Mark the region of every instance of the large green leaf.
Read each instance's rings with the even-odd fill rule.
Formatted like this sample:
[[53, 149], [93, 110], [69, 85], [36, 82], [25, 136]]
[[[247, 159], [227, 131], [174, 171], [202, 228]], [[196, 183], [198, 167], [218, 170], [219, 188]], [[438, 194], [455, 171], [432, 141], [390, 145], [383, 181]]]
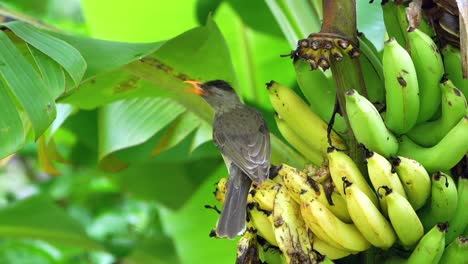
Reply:
[[103, 249], [100, 245], [89, 238], [81, 225], [67, 215], [63, 210], [59, 208], [47, 197], [43, 195], [36, 195], [16, 203], [0, 211], [0, 236], [4, 237], [25, 238], [33, 238], [42, 239], [51, 242], [57, 242], [72, 245], [79, 247], [98, 250]]
[[187, 111], [179, 116], [171, 125], [160, 141], [158, 143], [152, 153], [153, 156], [157, 155], [173, 147], [179, 143], [185, 138], [192, 132], [196, 129], [201, 126], [201, 122], [204, 122], [191, 112]]
[[139, 97], [174, 97], [166, 90], [158, 87], [151, 83], [123, 70], [115, 70], [108, 73], [98, 75], [83, 82], [78, 90], [75, 90], [71, 95], [60, 98], [60, 102], [72, 104], [77, 107], [83, 109], [93, 109], [115, 101]]
[[49, 94], [50, 93], [54, 99], [59, 97], [65, 90], [66, 82], [65, 75], [61, 66], [55, 61], [49, 57], [45, 54], [33, 47], [28, 45], [32, 56], [33, 56], [46, 86], [49, 90]]
[[0, 80], [0, 101], [2, 116], [0, 119], [0, 159], [14, 152], [23, 146], [25, 138], [25, 132], [21, 118], [17, 110], [14, 102], [7, 90], [4, 84]]
[[59, 263], [50, 252], [48, 252], [31, 241], [24, 241], [9, 240], [3, 241], [0, 245], [0, 263], [18, 263], [23, 264], [23, 263], [46, 264], [57, 264]]
[[131, 62], [141, 59], [157, 50], [164, 42], [146, 43], [130, 43], [110, 41], [88, 38], [72, 35], [54, 33], [50, 32], [50, 34], [57, 38], [64, 40], [80, 52], [87, 64], [87, 68], [83, 78], [86, 80], [95, 76], [118, 68]]
[[75, 85], [79, 84], [86, 69], [86, 62], [78, 51], [71, 45], [64, 41], [46, 34], [34, 27], [22, 22], [16, 21], [5, 24], [5, 26], [12, 30], [16, 35], [48, 56], [60, 64], [68, 73], [74, 81]]
[[100, 109], [99, 120], [99, 156], [101, 160], [113, 152], [140, 144], [146, 141], [170, 123], [185, 111], [184, 107], [177, 103], [167, 98], [137, 98], [119, 101], [105, 106]]
[[11, 95], [21, 106], [27, 114], [33, 128], [36, 140], [44, 132], [54, 119], [56, 114], [56, 110], [54, 101], [43, 81], [33, 67], [15, 46], [6, 34], [0, 30], [0, 73]]

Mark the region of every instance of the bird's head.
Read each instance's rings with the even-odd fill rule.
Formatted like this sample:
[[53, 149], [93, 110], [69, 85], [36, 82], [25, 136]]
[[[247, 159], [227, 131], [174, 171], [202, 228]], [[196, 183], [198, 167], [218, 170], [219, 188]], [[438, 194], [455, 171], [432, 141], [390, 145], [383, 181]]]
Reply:
[[190, 92], [199, 95], [212, 106], [215, 110], [219, 110], [223, 111], [241, 104], [240, 100], [231, 85], [225, 81], [221, 80], [214, 80], [203, 83], [196, 81], [189, 80], [184, 82], [190, 84], [194, 87], [187, 90]]

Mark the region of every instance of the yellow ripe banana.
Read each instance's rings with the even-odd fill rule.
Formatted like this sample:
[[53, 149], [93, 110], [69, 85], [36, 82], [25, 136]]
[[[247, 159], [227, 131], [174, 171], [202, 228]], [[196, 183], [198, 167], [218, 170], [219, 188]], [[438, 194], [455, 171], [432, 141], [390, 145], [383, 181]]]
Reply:
[[412, 159], [404, 157], [399, 156], [399, 157], [392, 159], [392, 163], [397, 172], [406, 194], [408, 199], [414, 210], [420, 209], [427, 201], [430, 195], [431, 191], [431, 184], [430, 177], [428, 173], [424, 167], [418, 162]]
[[367, 196], [364, 192], [362, 192], [358, 186], [350, 182], [345, 180], [346, 202], [347, 202], [348, 210], [353, 221], [357, 228], [365, 238], [368, 241], [373, 245], [380, 248], [387, 249], [391, 247], [396, 240], [396, 235], [391, 225], [378, 209]]
[[374, 151], [376, 151], [387, 157], [391, 156], [396, 154], [398, 149], [398, 142], [396, 138], [387, 128], [381, 116], [373, 104], [363, 96], [359, 95], [357, 91], [353, 90], [345, 92], [346, 106], [346, 110], [351, 128], [357, 141], [363, 144], [368, 148]]
[[[326, 231], [322, 229], [322, 227], [318, 225], [314, 222], [308, 221], [310, 222], [306, 222], [306, 224], [311, 232], [318, 238], [324, 241], [327, 241], [328, 244], [340, 250], [345, 251], [350, 251], [354, 254], [355, 253], [357, 253], [357, 251], [352, 251], [345, 248], [339, 244], [331, 237], [329, 235]], [[302, 210], [301, 213], [302, 215]]]
[[321, 254], [326, 256], [332, 260], [339, 259], [343, 258], [351, 254], [351, 251], [345, 250], [338, 248], [335, 247], [329, 244], [316, 236], [313, 239], [313, 248]]
[[246, 229], [246, 232], [243, 234], [238, 243], [237, 250], [236, 259], [236, 263], [260, 263], [257, 236], [255, 230], [251, 227]]
[[404, 247], [409, 248], [415, 245], [424, 234], [424, 228], [418, 216], [407, 199], [398, 193], [394, 191], [386, 186], [381, 186], [384, 188], [388, 211], [388, 216], [398, 238], [401, 243]]
[[275, 114], [275, 120], [278, 128], [281, 133], [286, 140], [297, 150], [307, 159], [319, 167], [323, 162], [324, 156], [320, 151], [313, 148], [309, 147], [307, 142], [306, 142], [292, 129], [288, 125], [282, 118]]
[[345, 222], [351, 222], [351, 219], [348, 212], [347, 213], [346, 204], [343, 198], [339, 196], [339, 194], [332, 195], [332, 200], [333, 204], [330, 204], [326, 196], [324, 188], [322, 185], [309, 178], [301, 172], [294, 168], [287, 165], [283, 164], [282, 168], [279, 172], [279, 174], [282, 178], [284, 184], [288, 190], [289, 193], [297, 203], [301, 203], [310, 199], [317, 199], [322, 203], [330, 210], [340, 219]]
[[224, 204], [225, 197], [227, 190], [227, 188], [228, 178], [221, 178], [216, 185], [216, 189], [214, 193], [216, 200], [222, 204]]
[[427, 120], [434, 116], [439, 108], [441, 100], [441, 92], [439, 88], [439, 82], [444, 73], [444, 68], [441, 56], [437, 46], [434, 42], [431, 37], [418, 29], [410, 27], [408, 30], [408, 37], [411, 57], [417, 74], [417, 78], [419, 86], [419, 91], [420, 107], [419, 111], [418, 122], [422, 122]]
[[374, 205], [378, 207], [379, 203], [376, 196], [374, 192], [368, 184], [366, 180], [363, 176], [355, 163], [348, 155], [341, 151], [335, 149], [331, 149], [327, 156], [329, 161], [329, 169], [334, 183], [339, 192], [343, 197], [346, 195], [344, 191], [343, 178], [344, 177], [355, 184], [367, 195]]
[[[308, 202], [301, 204], [301, 213], [305, 222], [310, 229], [317, 235], [322, 232], [326, 235], [319, 237], [327, 242], [331, 242], [340, 246], [350, 251], [363, 251], [369, 248], [370, 246], [369, 242], [363, 237], [354, 224], [349, 224], [345, 223], [338, 218], [328, 209], [321, 203], [317, 200], [313, 199]], [[320, 229], [313, 228], [318, 226]]]
[[447, 133], [441, 141], [434, 146], [429, 148], [425, 148], [418, 145], [405, 136], [400, 139], [400, 145], [398, 155], [408, 157], [416, 160], [424, 166], [430, 174], [437, 171], [448, 171], [457, 164], [468, 151], [468, 116], [465, 116]]
[[[326, 153], [328, 147], [327, 132], [327, 124], [319, 116], [312, 112], [310, 108], [292, 89], [273, 81], [271, 81], [267, 86], [269, 94], [270, 100], [275, 110], [291, 129], [306, 142], [308, 146], [314, 150], [324, 154]], [[330, 136], [334, 146], [341, 149], [345, 149], [346, 147], [339, 135], [332, 131]]]
[[[396, 192], [406, 198], [406, 195], [403, 187], [397, 174], [393, 172], [392, 165], [386, 158], [375, 152], [366, 151], [366, 157], [368, 173], [369, 177], [376, 193], [381, 186], [387, 186], [391, 188]], [[387, 206], [385, 197], [380, 200], [380, 205], [384, 214], [387, 215]]]
[[275, 198], [273, 214], [275, 235], [278, 246], [286, 259], [287, 263], [315, 263], [315, 257], [312, 248], [312, 241], [310, 241], [310, 237], [308, 231], [299, 211], [299, 206], [291, 197], [288, 193], [286, 187], [282, 186], [281, 185]]
[[257, 231], [258, 235], [264, 238], [268, 243], [272, 245], [277, 246], [273, 225], [273, 219], [271, 211], [263, 210], [259, 209], [257, 204], [252, 203], [248, 205], [249, 213], [251, 224]]
[[385, 42], [383, 57], [383, 70], [385, 82], [386, 96], [386, 109], [385, 122], [387, 127], [396, 134], [402, 134], [407, 132], [415, 125], [418, 118], [419, 110], [420, 106], [418, 81], [416, 71], [412, 59], [406, 50], [393, 38]]
[[323, 166], [319, 168], [311, 164], [308, 164], [304, 167], [303, 172], [308, 176], [306, 177], [310, 177], [313, 179], [317, 182], [321, 183], [327, 180], [328, 179], [330, 179], [330, 173], [328, 169], [328, 166]]
[[[258, 204], [259, 207], [263, 210], [269, 211], [273, 211], [274, 203], [278, 190], [281, 186], [281, 185], [268, 179], [261, 184], [262, 185], [252, 184], [255, 185], [251, 190], [249, 196], [251, 196], [253, 201]], [[248, 204], [252, 201], [248, 199]]]

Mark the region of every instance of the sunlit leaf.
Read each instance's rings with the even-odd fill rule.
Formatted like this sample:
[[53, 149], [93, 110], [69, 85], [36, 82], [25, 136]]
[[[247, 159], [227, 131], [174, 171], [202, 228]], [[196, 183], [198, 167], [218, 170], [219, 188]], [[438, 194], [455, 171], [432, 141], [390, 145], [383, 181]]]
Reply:
[[10, 92], [25, 110], [28, 116], [34, 130], [36, 140], [44, 132], [54, 119], [56, 114], [55, 104], [44, 83], [32, 66], [21, 54], [19, 50], [14, 45], [3, 31], [0, 31], [0, 73]]
[[16, 203], [0, 211], [0, 236], [4, 237], [25, 238], [35, 238], [45, 240], [51, 242], [57, 242], [90, 249], [102, 249], [99, 244], [89, 239], [83, 228], [64, 211], [56, 206], [50, 199], [43, 195], [36, 195]]
[[[82, 6], [84, 15], [88, 23], [91, 35], [96, 38], [120, 41], [137, 42], [147, 42], [172, 38], [174, 36], [188, 29], [198, 25], [194, 11], [196, 0], [169, 1], [140, 0], [131, 4], [124, 0], [102, 0], [98, 1], [90, 0], [82, 0]], [[111, 12], [108, 7], [112, 7]]]

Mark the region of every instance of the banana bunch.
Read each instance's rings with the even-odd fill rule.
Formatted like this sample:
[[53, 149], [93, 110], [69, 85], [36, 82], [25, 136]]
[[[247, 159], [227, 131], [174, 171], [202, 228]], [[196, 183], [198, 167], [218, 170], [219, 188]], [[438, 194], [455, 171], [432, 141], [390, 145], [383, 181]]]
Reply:
[[[275, 248], [280, 252], [286, 263], [318, 263], [325, 255], [330, 260], [340, 259], [367, 250], [372, 246], [386, 250], [396, 245], [412, 252], [407, 263], [427, 263], [418, 261], [430, 259], [441, 259], [445, 253], [449, 259], [459, 255], [466, 245], [456, 241], [468, 227], [468, 214], [465, 208], [468, 204], [468, 177], [460, 177], [457, 184], [449, 174], [437, 172], [430, 176], [421, 164], [409, 158], [400, 156], [388, 160], [378, 153], [369, 151], [366, 156], [366, 165], [371, 184], [368, 183], [356, 164], [347, 154], [331, 147], [327, 153], [328, 165], [318, 168], [311, 165], [301, 170], [282, 163], [272, 180], [268, 180], [261, 184], [253, 184], [249, 193], [248, 204], [248, 229], [239, 243], [238, 252], [249, 252], [239, 255], [249, 259], [253, 256], [258, 256], [258, 248]], [[226, 189], [227, 179], [221, 179], [214, 194], [217, 200], [223, 202]], [[255, 244], [257, 249], [245, 250]], [[253, 238], [261, 242], [252, 242]]]
[[[468, 259], [468, 175], [455, 172], [454, 168], [465, 166], [468, 159], [468, 81], [462, 78], [460, 50], [449, 45], [440, 49], [431, 37], [429, 28], [409, 28], [404, 5], [396, 4], [403, 1], [383, 1], [384, 18], [389, 38], [384, 44], [383, 52], [379, 53], [363, 34], [358, 35], [359, 45], [331, 35], [314, 34], [298, 42], [298, 47], [292, 54], [302, 95], [290, 88], [274, 81], [267, 84], [269, 97], [275, 112], [275, 122], [283, 138], [311, 163], [304, 168], [295, 168], [283, 163], [263, 184], [253, 184], [248, 197], [248, 227], [238, 244], [238, 263], [261, 263], [262, 251], [273, 249], [279, 251], [285, 263], [326, 263], [375, 248], [382, 249], [390, 258], [385, 263], [462, 263]], [[365, 76], [367, 95], [361, 95], [355, 90], [346, 91], [343, 106], [348, 118], [343, 117], [336, 106], [335, 84], [326, 73], [317, 68], [327, 69], [330, 57], [338, 61], [358, 56]], [[350, 131], [363, 148], [365, 159], [355, 161], [348, 155], [346, 141]], [[224, 200], [227, 179], [221, 179], [214, 196], [221, 204]]]

